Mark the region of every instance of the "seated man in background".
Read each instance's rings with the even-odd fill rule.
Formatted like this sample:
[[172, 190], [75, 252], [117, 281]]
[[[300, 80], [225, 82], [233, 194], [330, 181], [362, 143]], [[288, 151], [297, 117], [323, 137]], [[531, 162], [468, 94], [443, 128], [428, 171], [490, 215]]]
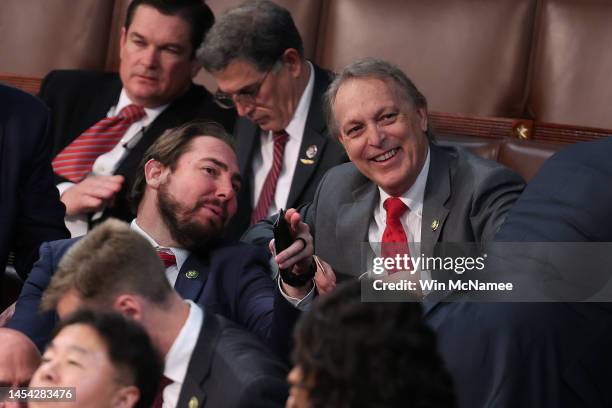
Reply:
[[66, 238], [69, 234], [63, 224], [64, 210], [53, 183], [53, 174], [51, 168], [51, 140], [47, 132], [50, 124], [49, 112], [41, 102], [32, 96], [16, 89], [0, 85], [0, 282], [0, 311], [6, 307], [3, 279], [10, 251], [14, 253], [14, 268], [24, 280], [38, 256], [38, 250], [42, 242]]
[[10, 352], [2, 354], [2, 361], [0, 365], [0, 387], [23, 387], [27, 386], [34, 372], [40, 364], [40, 353], [34, 343], [24, 334], [16, 330], [0, 327], [0, 342], [3, 350], [10, 350]]
[[[506, 214], [522, 191], [524, 184], [521, 177], [497, 163], [479, 158], [461, 149], [440, 147], [430, 138], [426, 99], [400, 69], [382, 60], [364, 59], [350, 64], [334, 79], [325, 96], [330, 132], [344, 147], [351, 161], [330, 170], [322, 180], [312, 203], [297, 212], [291, 209], [285, 214], [294, 234], [302, 234], [309, 228], [314, 239], [314, 253], [328, 263], [340, 278], [357, 277], [367, 271], [362, 263], [362, 243], [370, 243], [366, 250], [378, 256], [390, 257], [400, 253], [415, 256], [432, 256], [437, 242], [472, 242], [483, 244], [493, 239]], [[307, 269], [312, 261], [313, 246], [310, 238], [303, 241], [299, 240], [275, 257], [281, 269], [298, 264], [301, 270]], [[245, 241], [267, 245], [272, 237], [270, 222], [264, 222], [254, 227], [243, 237]], [[384, 253], [385, 244], [389, 244], [394, 253]]]
[[[69, 388], [74, 387], [70, 401], [66, 401], [66, 405], [78, 407], [100, 407], [149, 408], [154, 401], [162, 373], [163, 364], [148, 335], [140, 325], [115, 313], [94, 312], [89, 310], [80, 310], [61, 322], [54, 336], [42, 357], [42, 363], [35, 372], [29, 386], [34, 388], [51, 387]], [[49, 407], [49, 401], [29, 401], [28, 406], [32, 408]]]
[[336, 291], [317, 300], [309, 311], [303, 315], [296, 327], [295, 337], [294, 366], [288, 377], [291, 387], [287, 408], [421, 407], [442, 408], [455, 406], [452, 381], [437, 350], [435, 334], [423, 321], [421, 306], [415, 302], [385, 303], [361, 302], [359, 282], [352, 282], [338, 286]]
[[212, 13], [202, 0], [179, 0], [171, 2], [160, 0], [134, 0], [129, 4], [125, 24], [121, 31], [119, 74], [79, 71], [53, 71], [43, 80], [40, 96], [51, 109], [52, 117], [51, 137], [53, 141], [53, 167], [62, 202], [66, 205], [67, 225], [74, 236], [83, 235], [88, 230], [90, 221], [110, 215], [128, 221], [134, 217], [128, 205], [128, 198], [138, 164], [147, 148], [167, 129], [197, 118], [215, 120], [231, 130], [234, 119], [233, 112], [220, 109], [206, 89], [193, 83], [192, 79], [201, 68], [194, 55], [204, 35], [214, 21]]
[[296, 207], [312, 200], [317, 185], [328, 169], [346, 161], [346, 155], [336, 141], [329, 138], [322, 109], [322, 96], [332, 79], [332, 73], [322, 69], [305, 59], [302, 40], [289, 11], [271, 1], [260, 0], [247, 2], [226, 12], [209, 31], [197, 56], [206, 70], [215, 77], [219, 90], [216, 97], [220, 104], [230, 108], [235, 107], [241, 117], [236, 123], [235, 134], [237, 138], [239, 165], [245, 179], [244, 188], [240, 191], [238, 213], [226, 231], [230, 237], [238, 239], [250, 225], [282, 208]]
[[286, 367], [257, 337], [213, 312], [208, 307], [201, 308], [189, 300], [184, 300], [171, 288], [165, 275], [163, 266], [147, 239], [131, 229], [128, 225], [116, 220], [107, 220], [71, 248], [63, 259], [44, 294], [43, 309], [57, 311], [62, 318], [82, 307], [103, 311], [116, 311], [133, 320], [141, 323], [151, 338], [153, 344], [165, 361], [163, 389], [161, 396], [164, 407], [282, 407], [287, 397], [287, 386], [284, 379], [287, 372]]
[[[146, 238], [157, 250], [166, 267], [165, 273], [168, 280], [180, 295], [232, 320], [265, 339], [281, 356], [287, 356], [293, 325], [299, 314], [299, 308], [304, 307], [313, 296], [313, 283], [307, 281], [302, 288], [291, 287], [282, 282], [275, 282], [269, 278], [269, 260], [266, 251], [258, 247], [241, 243], [229, 243], [222, 240], [223, 229], [236, 211], [236, 194], [241, 184], [231, 136], [218, 125], [192, 123], [168, 131], [157, 140], [145, 154], [134, 188], [134, 203], [137, 207], [137, 216], [130, 226]], [[15, 314], [7, 326], [26, 333], [42, 349], [47, 342], [56, 318], [53, 312], [41, 314], [38, 310], [42, 291], [46, 288], [63, 255], [78, 239], [47, 242], [41, 246], [41, 256], [25, 284], [16, 306]], [[0, 354], [11, 352], [0, 348]]]

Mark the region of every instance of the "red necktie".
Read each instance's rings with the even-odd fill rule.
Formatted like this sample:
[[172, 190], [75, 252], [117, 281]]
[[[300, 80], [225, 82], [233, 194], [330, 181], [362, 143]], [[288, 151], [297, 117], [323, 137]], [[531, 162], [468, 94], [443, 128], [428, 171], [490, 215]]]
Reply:
[[146, 114], [142, 106], [132, 104], [123, 108], [117, 116], [104, 118], [85, 131], [60, 152], [52, 161], [53, 170], [57, 174], [75, 183], [81, 182], [91, 170], [96, 159], [101, 155], [113, 149], [121, 139], [129, 127], [135, 122], [143, 118]]
[[266, 217], [270, 206], [273, 201], [279, 176], [283, 162], [283, 155], [285, 146], [288, 140], [289, 136], [284, 130], [273, 133], [274, 143], [273, 161], [272, 166], [266, 177], [257, 205], [253, 211], [251, 219], [251, 225]]
[[[386, 220], [386, 226], [382, 237], [381, 252], [381, 256], [385, 258], [396, 258], [396, 255], [400, 255], [402, 258], [406, 255], [410, 257], [409, 249], [406, 235], [401, 222], [401, 217], [409, 208], [398, 198], [394, 197], [390, 197], [385, 200], [383, 206], [387, 213]], [[387, 272], [392, 274], [405, 268], [393, 268]], [[410, 261], [409, 268], [412, 268], [412, 264]]]
[[161, 247], [156, 249], [157, 253], [158, 256], [166, 268], [176, 265], [176, 260], [175, 255], [167, 248], [163, 248]]
[[162, 376], [158, 388], [155, 399], [152, 405], [152, 408], [162, 408], [163, 402], [163, 391], [166, 386], [172, 384], [170, 383], [174, 382], [165, 376]]

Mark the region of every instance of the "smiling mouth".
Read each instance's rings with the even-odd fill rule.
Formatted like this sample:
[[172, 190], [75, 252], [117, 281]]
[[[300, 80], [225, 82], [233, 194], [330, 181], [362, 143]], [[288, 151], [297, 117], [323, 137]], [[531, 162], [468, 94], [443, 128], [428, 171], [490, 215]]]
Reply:
[[386, 152], [371, 159], [372, 160], [378, 163], [387, 161], [395, 156], [399, 150], [397, 147]]

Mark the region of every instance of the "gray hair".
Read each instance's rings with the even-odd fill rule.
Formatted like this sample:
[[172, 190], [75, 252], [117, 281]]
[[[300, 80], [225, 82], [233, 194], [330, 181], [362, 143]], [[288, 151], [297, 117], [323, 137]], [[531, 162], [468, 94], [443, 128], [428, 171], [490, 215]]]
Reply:
[[396, 89], [405, 100], [413, 105], [417, 108], [427, 108], [427, 103], [426, 99], [413, 83], [400, 68], [384, 60], [373, 58], [366, 58], [355, 61], [344, 68], [335, 78], [332, 82], [324, 95], [324, 107], [329, 131], [332, 136], [337, 137], [339, 133], [338, 125], [333, 114], [333, 105], [335, 101], [337, 93], [341, 85], [352, 79], [359, 78], [374, 78], [395, 84]]
[[268, 0], [256, 0], [246, 2], [239, 6], [229, 10], [219, 18], [207, 34], [201, 47], [197, 52], [197, 57], [207, 71], [214, 73], [223, 70], [233, 61], [237, 59], [244, 59], [255, 65], [259, 71], [270, 70], [288, 48], [296, 49], [300, 56], [304, 55], [302, 39], [288, 10]]

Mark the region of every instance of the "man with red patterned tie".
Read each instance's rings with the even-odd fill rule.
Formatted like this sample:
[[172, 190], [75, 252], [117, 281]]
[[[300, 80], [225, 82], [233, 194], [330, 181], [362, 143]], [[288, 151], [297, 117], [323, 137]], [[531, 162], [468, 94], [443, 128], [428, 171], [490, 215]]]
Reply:
[[234, 119], [233, 112], [220, 109], [206, 89], [193, 84], [192, 79], [201, 68], [195, 57], [195, 51], [214, 20], [212, 13], [202, 0], [182, 0], [171, 2], [156, 0], [133, 0], [128, 8], [126, 20], [120, 36], [120, 64], [118, 74], [81, 71], [52, 71], [43, 81], [40, 96], [52, 110], [51, 135], [54, 147], [53, 166], [62, 201], [66, 207], [66, 224], [74, 237], [86, 233], [92, 221], [111, 216], [129, 220], [134, 218], [127, 202], [136, 168], [145, 150], [167, 129], [195, 119], [208, 119], [217, 121], [231, 131]]
[[[320, 184], [313, 202], [299, 211], [287, 210], [286, 217], [296, 232], [309, 228], [313, 239], [298, 240], [275, 257], [281, 268], [296, 265], [305, 271], [313, 253], [329, 264], [318, 263], [317, 283], [334, 270], [340, 280], [360, 276], [369, 270], [362, 260], [370, 256], [382, 257], [434, 255], [434, 245], [439, 242], [464, 242], [485, 243], [491, 240], [504, 219], [506, 213], [520, 194], [524, 184], [519, 176], [499, 164], [479, 158], [463, 150], [437, 146], [429, 134], [426, 99], [400, 69], [384, 61], [373, 59], [366, 59], [349, 64], [332, 82], [325, 97], [330, 114], [328, 126], [331, 132], [345, 148], [351, 162], [331, 169]], [[257, 225], [244, 236], [245, 241], [267, 245], [271, 238], [270, 224], [266, 222]], [[402, 264], [400, 270], [410, 270], [411, 266]], [[394, 275], [396, 267], [386, 271]]]
[[230, 237], [238, 239], [249, 226], [283, 208], [296, 207], [312, 200], [317, 185], [328, 169], [347, 160], [344, 152], [337, 142], [329, 138], [322, 110], [321, 98], [332, 78], [332, 73], [319, 68], [305, 58], [302, 40], [289, 11], [271, 1], [262, 0], [245, 3], [226, 12], [209, 31], [197, 57], [217, 81], [218, 89], [216, 96], [219, 105], [236, 109], [239, 117], [234, 132], [237, 139], [238, 156], [241, 173], [245, 179], [239, 195], [239, 209], [226, 232]]

